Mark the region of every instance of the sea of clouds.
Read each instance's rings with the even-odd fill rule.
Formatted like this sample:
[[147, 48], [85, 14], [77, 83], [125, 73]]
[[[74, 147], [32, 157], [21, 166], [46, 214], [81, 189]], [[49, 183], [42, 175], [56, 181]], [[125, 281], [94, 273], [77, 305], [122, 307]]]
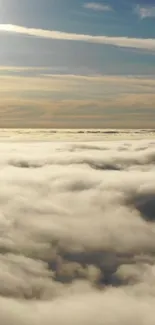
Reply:
[[155, 138], [155, 129], [97, 129], [37, 129], [4, 129], [0, 128], [0, 141], [21, 141], [25, 142], [38, 141], [42, 141], [40, 142], [46, 141], [69, 142], [74, 141], [82, 142], [87, 141], [91, 142], [111, 140], [134, 139], [150, 139]]
[[128, 141], [119, 141], [79, 143], [42, 142], [20, 143], [0, 143], [0, 325], [6, 325], [138, 325], [155, 325], [155, 304], [155, 140]]

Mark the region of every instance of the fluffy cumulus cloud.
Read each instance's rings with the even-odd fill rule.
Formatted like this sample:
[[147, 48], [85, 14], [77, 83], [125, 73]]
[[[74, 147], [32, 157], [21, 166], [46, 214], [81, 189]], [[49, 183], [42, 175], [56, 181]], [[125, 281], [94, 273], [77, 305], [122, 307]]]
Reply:
[[0, 324], [5, 325], [38, 325], [63, 324], [99, 325], [103, 324], [112, 325], [151, 325], [155, 323], [154, 307], [155, 299], [155, 140], [132, 141], [128, 140], [111, 142], [43, 142], [19, 143], [12, 142], [0, 143], [0, 298]]

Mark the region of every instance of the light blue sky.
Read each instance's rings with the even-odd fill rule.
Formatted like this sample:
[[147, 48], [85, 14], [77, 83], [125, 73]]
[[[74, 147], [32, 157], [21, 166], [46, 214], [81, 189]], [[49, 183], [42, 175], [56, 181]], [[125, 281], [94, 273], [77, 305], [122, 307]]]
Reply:
[[155, 86], [155, 0], [107, 0], [103, 1], [65, 0], [0, 0], [0, 82], [1, 86], [0, 91], [1, 100], [0, 107], [0, 126], [31, 127], [139, 127], [155, 127], [155, 96], [154, 92]]

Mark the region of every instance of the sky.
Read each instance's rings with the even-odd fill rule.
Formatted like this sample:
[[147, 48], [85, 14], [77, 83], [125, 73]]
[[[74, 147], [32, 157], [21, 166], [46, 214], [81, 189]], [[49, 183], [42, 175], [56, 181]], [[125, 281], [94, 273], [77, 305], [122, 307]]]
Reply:
[[102, 1], [84, 0], [0, 0], [0, 128], [12, 127], [17, 128], [93, 128], [155, 128], [155, 0], [108, 0]]

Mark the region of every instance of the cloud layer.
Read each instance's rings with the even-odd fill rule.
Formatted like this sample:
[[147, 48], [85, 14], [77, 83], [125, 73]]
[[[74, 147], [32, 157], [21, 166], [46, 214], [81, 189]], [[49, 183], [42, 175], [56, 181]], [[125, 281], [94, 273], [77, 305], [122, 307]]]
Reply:
[[38, 69], [14, 67], [5, 67], [0, 70], [0, 82], [1, 86], [0, 93], [1, 100], [0, 105], [0, 127], [35, 127], [44, 128], [48, 127], [67, 128], [73, 127], [80, 128], [89, 128], [93, 127], [98, 128], [108, 127], [121, 128], [139, 127], [150, 128], [154, 127], [155, 109], [155, 93], [154, 95], [155, 79], [153, 76], [122, 76], [94, 75], [50, 74], [48, 70], [42, 68]]
[[4, 325], [53, 324], [57, 325], [66, 324], [99, 325], [103, 324], [122, 325], [131, 323], [135, 325], [154, 325], [155, 281], [155, 181], [155, 140], [129, 141], [112, 142], [44, 143], [38, 142], [24, 143], [0, 143], [0, 257], [0, 323]]
[[30, 28], [22, 26], [7, 24], [0, 24], [0, 32], [16, 33], [19, 34], [26, 35], [43, 38], [61, 40], [73, 41], [77, 41], [100, 44], [111, 45], [118, 47], [133, 48], [154, 51], [155, 49], [155, 40], [154, 38], [150, 39], [140, 38], [118, 37], [102, 36], [87, 35], [83, 34], [67, 33], [59, 31], [46, 30], [40, 29]]

